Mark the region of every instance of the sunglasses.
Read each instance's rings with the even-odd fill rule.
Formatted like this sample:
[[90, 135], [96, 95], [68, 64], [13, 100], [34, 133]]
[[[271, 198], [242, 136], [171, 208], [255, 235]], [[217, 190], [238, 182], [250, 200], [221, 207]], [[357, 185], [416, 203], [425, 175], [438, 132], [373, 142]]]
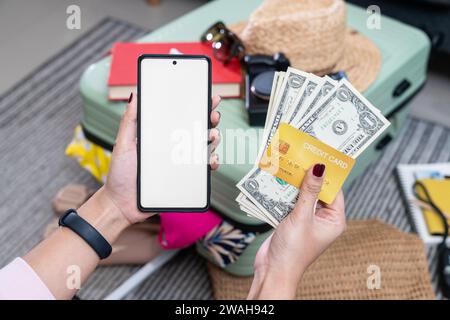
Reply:
[[201, 43], [209, 43], [212, 45], [213, 51], [214, 56], [225, 65], [229, 63], [232, 59], [236, 57], [240, 60], [245, 56], [245, 48], [241, 40], [231, 31], [227, 28], [223, 22], [219, 21], [207, 29], [207, 30], [201, 37]]

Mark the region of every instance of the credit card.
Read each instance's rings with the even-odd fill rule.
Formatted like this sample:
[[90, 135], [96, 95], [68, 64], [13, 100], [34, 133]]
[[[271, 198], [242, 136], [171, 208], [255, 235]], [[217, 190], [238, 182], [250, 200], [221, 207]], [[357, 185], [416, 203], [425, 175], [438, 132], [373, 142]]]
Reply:
[[328, 204], [332, 203], [353, 167], [355, 160], [313, 137], [293, 127], [286, 123], [281, 123], [272, 140], [263, 155], [259, 164], [259, 167], [275, 176], [292, 185], [299, 188], [308, 169], [315, 164], [320, 163], [325, 164], [326, 167], [323, 186], [318, 198], [322, 201]]

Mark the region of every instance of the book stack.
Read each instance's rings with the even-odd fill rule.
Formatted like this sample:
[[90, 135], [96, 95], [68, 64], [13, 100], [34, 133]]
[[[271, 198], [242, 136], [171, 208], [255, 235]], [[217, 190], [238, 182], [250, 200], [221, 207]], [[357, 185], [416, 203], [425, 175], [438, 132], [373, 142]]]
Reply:
[[212, 91], [213, 95], [219, 95], [224, 98], [236, 98], [240, 96], [240, 86], [242, 78], [240, 61], [234, 58], [229, 64], [225, 65], [214, 57], [211, 45], [198, 42], [162, 43], [115, 43], [111, 51], [112, 59], [108, 81], [108, 99], [114, 101], [127, 100], [131, 92], [136, 90], [137, 80], [137, 61], [139, 56], [143, 54], [180, 54], [203, 55], [210, 57], [212, 68]]

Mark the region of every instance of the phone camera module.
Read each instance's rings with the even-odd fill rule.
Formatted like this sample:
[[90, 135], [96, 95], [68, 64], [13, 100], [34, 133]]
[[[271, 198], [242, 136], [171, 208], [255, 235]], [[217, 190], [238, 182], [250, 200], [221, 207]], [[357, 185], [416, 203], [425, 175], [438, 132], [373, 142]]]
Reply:
[[174, 60], [172, 63], [174, 64], [172, 65], [176, 65], [177, 63], [178, 62]]

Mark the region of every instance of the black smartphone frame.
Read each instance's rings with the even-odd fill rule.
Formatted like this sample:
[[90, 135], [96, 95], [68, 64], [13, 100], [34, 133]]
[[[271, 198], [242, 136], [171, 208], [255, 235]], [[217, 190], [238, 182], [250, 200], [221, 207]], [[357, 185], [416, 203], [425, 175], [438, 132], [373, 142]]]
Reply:
[[[143, 54], [138, 57], [137, 94], [137, 172], [137, 207], [142, 212], [204, 212], [208, 211], [210, 206], [211, 184], [211, 168], [209, 163], [210, 159], [209, 148], [209, 132], [211, 128], [211, 124], [210, 117], [212, 109], [212, 72], [211, 61], [209, 57], [204, 55], [159, 54]], [[193, 59], [201, 59], [206, 61], [208, 65], [208, 104], [207, 120], [208, 135], [207, 144], [208, 156], [207, 171], [207, 199], [205, 207], [195, 208], [163, 207], [165, 208], [146, 208], [141, 205], [141, 179], [140, 175], [141, 167], [141, 107], [141, 62], [145, 59], [168, 59], [177, 60], [182, 59], [186, 60]]]

